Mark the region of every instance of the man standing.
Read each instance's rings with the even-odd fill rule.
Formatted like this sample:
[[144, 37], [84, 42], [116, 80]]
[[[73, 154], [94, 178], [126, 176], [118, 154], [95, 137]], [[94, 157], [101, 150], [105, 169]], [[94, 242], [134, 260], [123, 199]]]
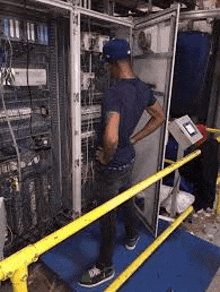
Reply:
[[[130, 59], [131, 50], [127, 41], [123, 39], [112, 39], [103, 47], [104, 60], [109, 63], [109, 71], [117, 80], [115, 84], [108, 90], [104, 93], [103, 108], [103, 113], [101, 129], [98, 134], [98, 145], [96, 154], [97, 166], [97, 172], [96, 179], [97, 185], [96, 194], [99, 205], [106, 202], [121, 192], [131, 187], [132, 183], [132, 167], [135, 156], [135, 151], [133, 145], [156, 130], [163, 123], [164, 119], [163, 111], [160, 105], [153, 96], [153, 92], [137, 77], [133, 71]], [[115, 272], [112, 260], [115, 236], [115, 210], [108, 213], [100, 219], [101, 237], [101, 242], [99, 256], [95, 266], [84, 273], [79, 282], [80, 285], [86, 287], [93, 287], [113, 278]], [[136, 247], [139, 237], [135, 227], [135, 213], [133, 200], [129, 200], [121, 206], [125, 219], [125, 228], [127, 237], [125, 247], [131, 251]], [[134, 135], [132, 134], [145, 109], [151, 117], [144, 127]]]

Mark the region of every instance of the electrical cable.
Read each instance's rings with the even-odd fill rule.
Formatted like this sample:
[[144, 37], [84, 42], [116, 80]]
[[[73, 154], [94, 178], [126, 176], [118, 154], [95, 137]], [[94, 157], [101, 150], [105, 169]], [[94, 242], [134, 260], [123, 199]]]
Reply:
[[[7, 41], [9, 45], [10, 49], [9, 64], [7, 67], [8, 59], [8, 51], [6, 46], [5, 50], [7, 53], [5, 55], [5, 67], [2, 66], [3, 64], [3, 62], [2, 61], [1, 67], [1, 77], [2, 81], [4, 78], [5, 85], [11, 85], [13, 83], [14, 79], [14, 77], [12, 73], [12, 61], [13, 51], [10, 39], [7, 36]], [[3, 71], [2, 69], [3, 67], [4, 69]], [[7, 42], [6, 45], [7, 47]]]
[[[18, 169], [17, 167], [18, 173], [18, 181], [16, 186], [16, 182], [15, 181], [16, 190], [18, 193], [17, 199], [19, 199], [21, 196], [21, 184], [22, 180], [21, 171], [21, 160], [18, 145], [15, 137], [14, 132], [11, 125], [7, 111], [7, 109], [5, 103], [4, 96], [3, 92], [1, 92], [1, 96], [3, 108], [5, 112], [6, 118], [11, 136], [12, 136], [13, 143], [16, 151], [18, 163]], [[18, 213], [17, 211], [18, 217], [18, 226], [19, 226], [18, 230], [20, 231], [23, 229], [22, 218], [22, 217], [19, 211], [21, 211], [19, 207]]]
[[18, 145], [16, 141], [15, 135], [12, 127], [10, 121], [9, 117], [5, 103], [4, 96], [3, 92], [1, 92], [1, 97], [2, 103], [6, 118], [7, 123], [8, 123], [9, 130], [13, 141], [13, 145], [15, 148], [17, 156], [18, 162], [18, 174], [19, 182], [23, 181], [22, 180], [21, 175], [21, 162], [19, 150]]
[[[7, 248], [11, 245], [13, 241], [14, 235], [11, 229], [7, 223], [7, 227], [10, 233], [10, 241], [7, 243], [7, 240], [6, 242], [7, 244], [5, 244], [5, 248]], [[6, 236], [7, 238], [7, 235]]]
[[[3, 90], [1, 90], [1, 97], [3, 108], [5, 113], [6, 119], [9, 129], [12, 138], [13, 144], [14, 146], [16, 151], [18, 163], [18, 180], [20, 184], [22, 180], [21, 171], [21, 160], [18, 146], [13, 129], [11, 125], [11, 124], [8, 113], [5, 102]], [[12, 61], [13, 53], [11, 42], [9, 38], [8, 39], [8, 40], [10, 48], [10, 52], [9, 67], [9, 72], [11, 72], [12, 65]], [[3, 83], [4, 81], [3, 77], [1, 81]], [[1, 84], [1, 88], [3, 85], [3, 84]], [[7, 78], [7, 76], [4, 77]]]
[[[21, 167], [21, 159], [18, 145], [16, 139], [14, 131], [11, 125], [10, 119], [9, 117], [7, 108], [5, 102], [3, 88], [3, 84], [7, 85], [9, 81], [9, 85], [13, 84], [12, 64], [13, 52], [12, 45], [10, 40], [7, 36], [7, 40], [9, 44], [10, 50], [9, 64], [7, 67], [8, 60], [7, 56], [9, 55], [7, 54], [6, 53], [5, 68], [5, 74], [1, 74], [1, 78], [0, 91], [3, 109], [5, 114], [6, 119], [9, 129], [10, 134], [12, 138], [13, 145], [15, 149], [17, 156], [17, 164], [18, 180], [16, 178], [13, 183], [17, 193], [16, 199], [19, 200], [21, 199], [21, 184], [22, 180]], [[17, 211], [17, 220], [18, 232], [21, 234], [23, 230], [22, 218], [20, 204], [19, 205]], [[3, 72], [2, 69], [1, 67], [1, 72]], [[7, 49], [6, 47], [6, 51], [7, 53]]]

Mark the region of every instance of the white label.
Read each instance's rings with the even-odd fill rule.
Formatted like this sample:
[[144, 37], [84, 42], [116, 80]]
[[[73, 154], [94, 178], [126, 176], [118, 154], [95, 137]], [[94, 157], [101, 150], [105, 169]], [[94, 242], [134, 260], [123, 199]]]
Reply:
[[20, 36], [19, 23], [19, 21], [17, 20], [15, 20], [15, 34], [16, 38], [18, 38], [19, 40]]
[[31, 39], [30, 32], [30, 24], [31, 23], [27, 22], [27, 39], [30, 40]]
[[34, 25], [35, 24], [31, 23], [31, 40], [34, 41], [35, 41], [35, 36]]
[[[30, 118], [31, 114], [32, 113], [31, 108], [27, 107], [28, 108], [12, 109], [8, 109], [7, 111], [7, 115], [10, 121], [11, 120], [17, 120]], [[2, 122], [6, 121], [6, 115], [5, 111], [0, 111], [0, 122]]]
[[14, 30], [14, 23], [13, 19], [10, 19], [10, 37], [14, 38], [15, 37]]
[[[35, 86], [46, 85], [46, 69], [28, 69], [18, 68], [14, 68], [13, 67], [12, 72], [15, 78], [14, 83], [13, 85], [18, 86]], [[27, 75], [28, 73], [28, 77], [27, 79]], [[27, 84], [27, 80], [28, 78], [28, 82]]]

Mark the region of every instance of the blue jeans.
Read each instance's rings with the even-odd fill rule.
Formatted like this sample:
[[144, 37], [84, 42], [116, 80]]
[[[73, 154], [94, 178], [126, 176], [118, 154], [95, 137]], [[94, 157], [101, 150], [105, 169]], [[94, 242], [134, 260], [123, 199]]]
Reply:
[[[110, 170], [104, 165], [97, 165], [96, 184], [96, 198], [99, 205], [104, 203], [117, 195], [131, 187], [132, 183], [132, 163], [127, 168], [121, 171], [114, 170]], [[101, 238], [100, 252], [99, 255], [98, 264], [103, 266], [108, 267], [113, 265], [112, 261], [112, 257], [115, 240], [116, 226], [116, 210], [114, 210], [101, 217], [99, 221], [100, 222]], [[136, 237], [137, 233], [135, 226], [135, 209], [132, 198], [117, 208], [123, 212], [125, 229], [128, 240]]]

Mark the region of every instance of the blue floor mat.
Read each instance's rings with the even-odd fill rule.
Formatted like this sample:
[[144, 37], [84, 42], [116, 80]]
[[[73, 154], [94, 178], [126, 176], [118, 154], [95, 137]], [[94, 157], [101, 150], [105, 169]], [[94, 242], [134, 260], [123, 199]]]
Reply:
[[[119, 290], [125, 292], [131, 291], [142, 292], [205, 292], [215, 274], [220, 266], [220, 248], [186, 232], [180, 229], [176, 229], [170, 236], [151, 256], [140, 268]], [[83, 288], [78, 285], [77, 282], [83, 272], [94, 264], [98, 255], [99, 242], [100, 236], [98, 223], [95, 222], [80, 232], [66, 240], [58, 246], [49, 251], [42, 256], [43, 262], [71, 287], [72, 291], [82, 292], [87, 291], [103, 292], [113, 280], [107, 282], [93, 288]], [[136, 249], [132, 251], [125, 249], [123, 240], [124, 236], [124, 230], [122, 222], [119, 219], [117, 227], [117, 234], [116, 245], [113, 259], [116, 271], [116, 276], [121, 272], [148, 246], [153, 242], [153, 237], [144, 227], [140, 222], [139, 226], [139, 230], [141, 237]], [[159, 221], [159, 235], [169, 224], [164, 221]]]

